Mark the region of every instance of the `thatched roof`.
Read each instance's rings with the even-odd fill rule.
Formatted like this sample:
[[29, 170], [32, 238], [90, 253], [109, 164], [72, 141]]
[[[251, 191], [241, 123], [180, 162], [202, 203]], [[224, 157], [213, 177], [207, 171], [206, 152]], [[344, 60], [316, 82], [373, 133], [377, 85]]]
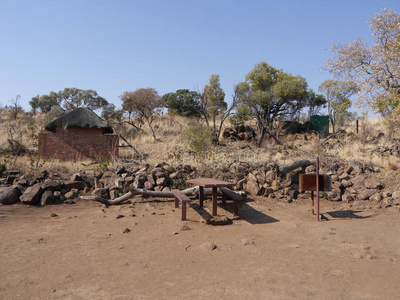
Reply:
[[82, 128], [98, 128], [103, 129], [103, 133], [113, 133], [112, 127], [98, 116], [91, 110], [85, 107], [80, 107], [66, 114], [59, 118], [54, 120], [46, 125], [45, 129], [49, 131], [55, 132], [57, 127], [62, 127], [69, 128], [73, 127]]

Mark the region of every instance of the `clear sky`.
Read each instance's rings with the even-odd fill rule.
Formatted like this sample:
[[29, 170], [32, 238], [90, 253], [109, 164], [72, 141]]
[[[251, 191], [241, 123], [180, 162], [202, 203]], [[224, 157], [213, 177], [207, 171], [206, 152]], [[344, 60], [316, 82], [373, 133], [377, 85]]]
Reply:
[[120, 107], [119, 96], [125, 91], [133, 91], [139, 88], [155, 87], [160, 95], [182, 89], [199, 90], [207, 83], [211, 74], [219, 74], [222, 88], [226, 91], [226, 102], [230, 102], [234, 84], [241, 82], [254, 65], [262, 61], [286, 72], [304, 76], [312, 89], [316, 90], [323, 81], [331, 78], [329, 74], [320, 70], [331, 54], [328, 50], [334, 42], [349, 43], [360, 37], [365, 37], [366, 41], [372, 41], [368, 21], [385, 6], [400, 14], [400, 1], [356, 0], [315, 1], [263, 0], [232, 1], [148, 0], [144, 1], [124, 0], [64, 0], [0, 0], [0, 106], [6, 106], [17, 95], [21, 95], [21, 104], [26, 109], [30, 109], [29, 102], [31, 97], [70, 87], [95, 90], [109, 101]]

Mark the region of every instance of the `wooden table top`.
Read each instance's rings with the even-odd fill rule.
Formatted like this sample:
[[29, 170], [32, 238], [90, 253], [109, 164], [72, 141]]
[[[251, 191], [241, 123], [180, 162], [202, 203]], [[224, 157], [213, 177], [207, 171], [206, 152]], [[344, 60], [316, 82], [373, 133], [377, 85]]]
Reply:
[[237, 184], [233, 183], [216, 179], [210, 178], [195, 178], [197, 179], [192, 179], [185, 181], [188, 183], [201, 186], [206, 188], [215, 187], [232, 187], [236, 185]]

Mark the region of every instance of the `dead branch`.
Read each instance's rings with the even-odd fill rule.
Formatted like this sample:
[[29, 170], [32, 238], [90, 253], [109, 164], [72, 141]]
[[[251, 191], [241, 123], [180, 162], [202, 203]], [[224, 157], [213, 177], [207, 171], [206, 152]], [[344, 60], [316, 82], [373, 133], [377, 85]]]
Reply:
[[144, 156], [140, 153], [139, 153], [137, 149], [133, 146], [120, 134], [119, 137], [120, 135], [121, 139], [127, 143], [128, 147], [132, 148], [138, 156], [142, 158], [145, 162]]
[[279, 172], [282, 177], [286, 176], [286, 174], [293, 170], [297, 169], [297, 168], [309, 166], [315, 164], [307, 160], [301, 160], [288, 164], [287, 164], [279, 168]]
[[330, 139], [337, 136], [338, 134], [343, 133], [346, 131], [342, 129], [337, 129], [339, 130], [335, 130], [337, 131], [331, 134], [321, 142], [323, 143], [321, 144], [325, 145], [329, 139]]
[[[172, 192], [166, 191], [152, 191], [144, 189], [135, 188], [131, 188], [130, 191], [122, 196], [112, 200], [110, 200], [97, 196], [79, 196], [80, 199], [97, 201], [108, 206], [120, 204], [137, 195], [142, 195], [142, 197], [148, 197], [169, 198], [173, 198], [174, 196]], [[199, 187], [195, 187], [189, 188], [182, 191], [185, 195], [190, 196], [198, 196], [199, 192]], [[212, 188], [204, 188], [204, 196], [212, 196]], [[245, 192], [241, 192], [238, 194], [242, 194]]]

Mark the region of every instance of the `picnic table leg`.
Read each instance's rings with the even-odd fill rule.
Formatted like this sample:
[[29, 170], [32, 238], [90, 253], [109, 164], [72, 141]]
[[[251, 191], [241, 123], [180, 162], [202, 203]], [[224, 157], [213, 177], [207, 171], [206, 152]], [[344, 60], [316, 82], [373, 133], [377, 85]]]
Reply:
[[186, 202], [182, 202], [182, 220], [186, 220]]
[[234, 216], [239, 216], [238, 211], [238, 201], [236, 200], [234, 200], [233, 205]]
[[199, 186], [199, 203], [200, 207], [203, 207], [204, 195], [204, 191], [202, 186]]
[[315, 192], [311, 191], [311, 205], [312, 203], [311, 208], [311, 212], [314, 216], [314, 193]]
[[217, 215], [217, 187], [213, 187], [212, 190], [213, 188], [212, 203], [212, 215], [215, 216]]
[[174, 195], [175, 208], [179, 208], [179, 202], [177, 197], [175, 196]]

